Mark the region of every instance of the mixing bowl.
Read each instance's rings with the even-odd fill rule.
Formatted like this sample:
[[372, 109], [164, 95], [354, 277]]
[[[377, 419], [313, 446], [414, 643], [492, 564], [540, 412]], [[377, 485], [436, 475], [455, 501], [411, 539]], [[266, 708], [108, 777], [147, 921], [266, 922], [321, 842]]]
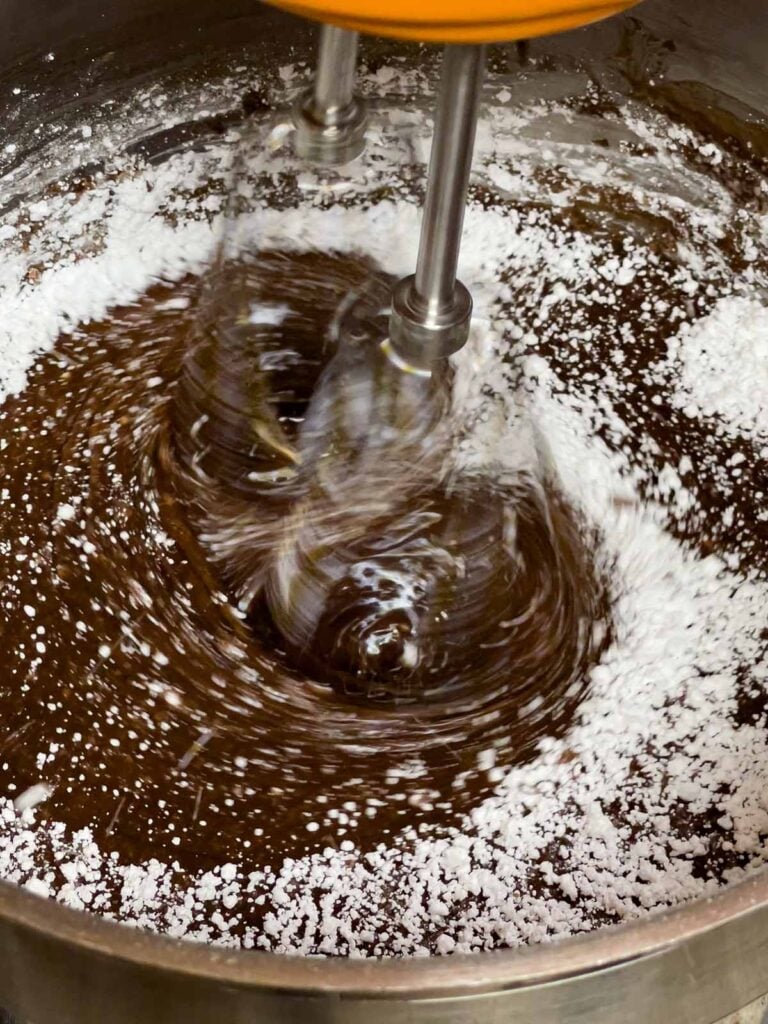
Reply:
[[[433, 1022], [643, 1024], [709, 1024], [768, 991], [768, 874], [762, 873], [704, 899], [624, 925], [539, 947], [478, 955], [380, 962], [289, 957], [208, 947], [151, 935], [70, 909], [0, 882], [0, 1004], [29, 1024], [244, 1024], [254, 1022]], [[205, 80], [212, 68], [247, 60], [270, 70], [311, 57], [314, 29], [304, 22], [246, 0], [4, 0], [0, 52], [0, 148], [14, 141], [18, 160], [41, 153], [38, 187], [56, 174], [50, 156], [53, 133], [89, 106], [122, 96], [157, 77]], [[763, 0], [650, 0], [631, 13], [578, 32], [531, 43], [533, 53], [605, 64], [617, 61], [651, 77], [659, 61], [666, 63], [665, 96], [669, 104], [696, 96], [698, 116], [705, 125], [747, 124], [754, 153], [768, 153], [768, 9]], [[157, 159], [194, 136], [194, 124], [149, 136], [147, 125], [137, 126], [136, 144]], [[26, 187], [9, 161], [0, 184], [0, 202], [18, 202]], [[372, 40], [363, 45], [368, 58], [414, 52], [414, 48]], [[495, 48], [493, 60], [514, 62], [518, 52], [513, 45]], [[22, 89], [23, 105], [9, 102], [15, 88]]]

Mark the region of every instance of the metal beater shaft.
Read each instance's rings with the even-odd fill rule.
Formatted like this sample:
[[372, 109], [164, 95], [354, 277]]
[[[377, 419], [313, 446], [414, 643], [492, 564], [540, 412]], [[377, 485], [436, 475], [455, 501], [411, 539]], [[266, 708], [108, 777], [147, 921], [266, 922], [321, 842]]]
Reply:
[[457, 351], [467, 340], [472, 307], [471, 295], [456, 277], [461, 237], [485, 62], [485, 47], [477, 45], [449, 45], [445, 47], [416, 270], [415, 274], [401, 280], [395, 287], [390, 325], [390, 344], [401, 358], [417, 366], [429, 365]]
[[343, 164], [355, 158], [364, 148], [365, 136], [365, 111], [363, 103], [354, 93], [358, 42], [358, 33], [324, 25], [321, 30], [318, 60], [314, 83], [300, 98], [294, 113], [294, 122], [296, 127], [295, 152], [302, 158], [326, 164]]

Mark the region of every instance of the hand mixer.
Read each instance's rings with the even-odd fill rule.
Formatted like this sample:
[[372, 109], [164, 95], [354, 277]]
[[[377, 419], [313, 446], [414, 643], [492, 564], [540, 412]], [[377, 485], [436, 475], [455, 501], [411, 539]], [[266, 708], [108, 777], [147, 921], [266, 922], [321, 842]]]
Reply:
[[547, 34], [587, 24], [632, 6], [638, 0], [483, 0], [469, 5], [462, 0], [422, 0], [415, 5], [399, 0], [381, 6], [377, 0], [305, 0], [295, 3], [279, 1], [277, 5], [323, 23], [314, 85], [303, 95], [296, 112], [296, 151], [306, 159], [343, 164], [360, 153], [364, 144], [365, 119], [363, 105], [353, 92], [359, 31], [406, 39], [446, 43], [438, 99], [419, 246], [415, 273], [400, 280], [393, 291], [389, 343], [394, 354], [410, 365], [428, 367], [458, 351], [467, 340], [472, 309], [472, 297], [456, 275], [485, 60], [485, 43]]

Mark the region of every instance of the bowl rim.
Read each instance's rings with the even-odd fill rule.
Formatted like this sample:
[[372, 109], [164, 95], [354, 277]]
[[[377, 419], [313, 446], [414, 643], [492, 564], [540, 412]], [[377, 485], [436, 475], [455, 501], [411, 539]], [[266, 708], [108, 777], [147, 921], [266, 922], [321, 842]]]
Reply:
[[369, 999], [450, 997], [516, 989], [559, 981], [661, 954], [685, 942], [740, 921], [768, 906], [768, 870], [758, 869], [750, 877], [727, 885], [715, 893], [641, 918], [550, 942], [492, 952], [422, 957], [373, 959], [306, 956], [216, 946], [154, 933], [65, 906], [6, 881], [0, 881], [0, 919], [2, 923], [82, 953], [99, 954], [130, 965], [215, 983], [263, 991]]

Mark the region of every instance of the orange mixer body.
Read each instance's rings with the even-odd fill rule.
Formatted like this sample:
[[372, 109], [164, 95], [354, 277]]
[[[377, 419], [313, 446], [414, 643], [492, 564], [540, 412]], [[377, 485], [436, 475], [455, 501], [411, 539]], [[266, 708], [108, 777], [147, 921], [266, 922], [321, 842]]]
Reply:
[[444, 43], [475, 43], [516, 40], [563, 31], [605, 18], [633, 6], [639, 0], [287, 0], [277, 0], [277, 5], [307, 18], [348, 29], [383, 36]]

